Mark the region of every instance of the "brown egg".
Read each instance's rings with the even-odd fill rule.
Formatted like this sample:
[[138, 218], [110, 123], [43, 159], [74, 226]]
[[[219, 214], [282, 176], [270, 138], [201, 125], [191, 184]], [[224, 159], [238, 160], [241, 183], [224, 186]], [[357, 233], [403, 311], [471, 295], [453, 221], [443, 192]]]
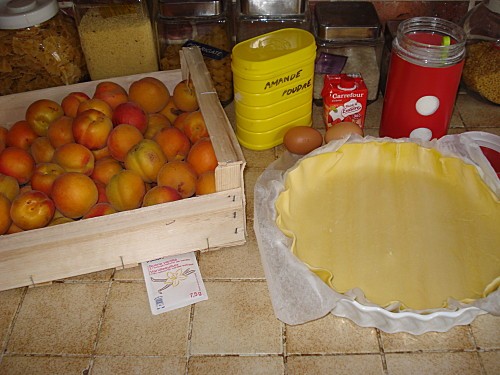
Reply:
[[295, 154], [304, 155], [310, 152], [319, 147], [323, 144], [323, 137], [321, 133], [316, 129], [306, 126], [297, 126], [289, 129], [285, 134], [283, 140], [284, 145], [286, 149], [290, 152]]
[[334, 125], [333, 127], [329, 128], [325, 134], [325, 143], [329, 143], [332, 140], [336, 140], [341, 139], [350, 135], [351, 134], [357, 134], [361, 136], [364, 136], [363, 130], [356, 124], [352, 122], [341, 122]]

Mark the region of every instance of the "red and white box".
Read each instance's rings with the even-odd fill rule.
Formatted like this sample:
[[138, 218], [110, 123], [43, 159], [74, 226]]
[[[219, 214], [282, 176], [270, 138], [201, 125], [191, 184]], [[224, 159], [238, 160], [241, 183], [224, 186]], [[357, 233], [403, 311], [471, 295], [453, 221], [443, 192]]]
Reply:
[[323, 105], [323, 118], [327, 130], [337, 123], [342, 122], [351, 122], [355, 123], [363, 130], [367, 103], [368, 91], [363, 79], [360, 74], [347, 74], [343, 73], [339, 74], [325, 75], [324, 80], [324, 86], [322, 91]]

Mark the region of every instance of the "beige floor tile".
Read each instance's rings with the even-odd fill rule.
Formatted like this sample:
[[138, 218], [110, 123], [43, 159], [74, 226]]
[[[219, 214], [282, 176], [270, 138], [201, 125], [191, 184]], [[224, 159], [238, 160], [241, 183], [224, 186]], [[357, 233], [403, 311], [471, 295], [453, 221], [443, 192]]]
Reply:
[[247, 168], [265, 168], [276, 159], [275, 153], [273, 148], [266, 150], [258, 150], [260, 151], [250, 150], [242, 147], [243, 154], [245, 158]]
[[138, 266], [121, 269], [116, 269], [114, 274], [113, 277], [114, 280], [144, 280], [144, 276], [141, 265], [138, 265]]
[[474, 350], [474, 343], [468, 326], [458, 326], [453, 328], [449, 332], [441, 333], [431, 332], [420, 335], [414, 335], [403, 333], [389, 334], [381, 331], [382, 344], [385, 352], [410, 351], [417, 351], [448, 350]]
[[5, 343], [8, 336], [8, 333], [22, 297], [22, 294], [24, 290], [23, 288], [19, 288], [0, 292], [0, 350], [3, 349]]
[[247, 281], [243, 282], [206, 282], [208, 300], [195, 305], [191, 342], [191, 354], [275, 354], [282, 353], [281, 323], [275, 318], [268, 292], [266, 282], [260, 282]]
[[28, 290], [23, 302], [7, 347], [8, 352], [21, 353], [35, 353], [58, 354], [62, 353], [75, 354], [91, 354], [97, 332], [108, 287], [108, 283], [89, 284], [55, 283], [49, 286], [33, 288]]
[[[487, 132], [490, 133], [500, 136], [500, 127], [494, 127], [493, 128], [489, 128], [488, 127]], [[475, 128], [474, 127], [467, 129], [470, 131], [483, 131], [486, 129], [484, 128], [479, 128], [481, 127]], [[499, 125], [500, 123], [500, 119], [498, 123]]]
[[383, 97], [380, 95], [378, 99], [374, 102], [369, 104], [366, 111], [365, 118], [364, 129], [377, 129], [377, 133], [380, 126], [382, 108], [383, 106]]
[[112, 269], [109, 269], [101, 271], [85, 274], [72, 277], [64, 279], [64, 280], [73, 281], [108, 281], [110, 280], [114, 270]]
[[94, 359], [92, 370], [92, 375], [108, 375], [112, 374], [121, 375], [184, 375], [186, 366], [186, 358], [182, 357], [149, 357], [127, 356], [99, 356]]
[[245, 186], [244, 191], [245, 189], [246, 205], [246, 218], [254, 218], [254, 190], [255, 184], [258, 178], [264, 170], [259, 168], [252, 168], [245, 171]]
[[371, 328], [366, 328], [358, 326], [348, 319], [340, 318], [329, 314], [323, 318], [297, 326], [286, 325], [286, 332], [287, 354], [321, 354], [344, 353], [379, 353], [380, 349], [378, 343], [375, 329]]
[[220, 375], [224, 374], [239, 375], [282, 375], [284, 371], [283, 358], [278, 356], [259, 356], [255, 357], [247, 356], [234, 356], [212, 357], [195, 357], [190, 357], [188, 373], [191, 375]]
[[90, 361], [90, 357], [41, 357], [19, 356], [5, 356], [0, 364], [0, 374], [5, 375], [25, 375], [29, 374], [42, 375], [82, 375], [88, 368]]
[[287, 359], [287, 365], [288, 375], [315, 375], [319, 374], [352, 375], [364, 374], [369, 375], [380, 375], [384, 374], [381, 356], [378, 354], [368, 354], [364, 355], [350, 355], [318, 356], [289, 356]]
[[456, 106], [457, 110], [464, 122], [467, 128], [482, 127], [498, 127], [500, 120], [500, 106], [495, 106], [481, 102], [468, 95], [459, 95], [457, 99]]
[[477, 354], [474, 352], [464, 352], [460, 353], [424, 353], [420, 354], [416, 353], [408, 354], [386, 354], [386, 362], [389, 375], [398, 375], [402, 374], [409, 375], [456, 375], [458, 374], [477, 375], [481, 374], [481, 368]]
[[157, 315], [152, 315], [149, 305], [146, 288], [144, 283], [113, 282], [105, 311], [103, 323], [99, 334], [97, 346], [97, 354], [114, 355], [176, 355], [181, 356], [186, 354], [187, 341], [190, 310], [190, 306]]
[[487, 375], [496, 375], [500, 374], [500, 351], [493, 351], [491, 352], [480, 352], [479, 354]]
[[253, 221], [247, 224], [247, 242], [243, 245], [225, 248], [215, 251], [205, 252], [200, 255], [199, 264], [201, 273], [204, 279], [219, 278], [240, 278], [261, 279], [265, 278], [258, 247], [253, 228]]
[[474, 336], [476, 341], [476, 345], [482, 349], [500, 349], [500, 318], [489, 314], [479, 316], [473, 321], [471, 325]]

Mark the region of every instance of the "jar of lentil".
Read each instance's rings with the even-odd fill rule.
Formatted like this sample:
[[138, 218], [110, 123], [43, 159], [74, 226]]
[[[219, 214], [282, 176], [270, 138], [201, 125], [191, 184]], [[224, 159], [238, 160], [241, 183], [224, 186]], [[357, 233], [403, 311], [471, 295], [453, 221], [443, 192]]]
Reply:
[[145, 0], [121, 0], [117, 2], [112, 0], [74, 0], [75, 15], [82, 47], [86, 60], [91, 79], [95, 80], [158, 71], [158, 60], [155, 40], [149, 10]]
[[334, 2], [316, 2], [313, 19], [313, 26], [317, 47], [317, 57], [315, 66], [314, 101], [316, 105], [322, 105], [322, 99], [321, 95], [325, 74], [353, 74], [360, 73], [368, 89], [368, 104], [378, 99], [382, 56], [384, 41], [382, 27], [375, 8], [371, 2], [363, 1], [352, 1], [342, 2], [336, 1]]
[[0, 95], [5, 95], [58, 86], [77, 83], [85, 79], [87, 75], [87, 70], [74, 19], [62, 12], [59, 7], [57, 0], [12, 0], [0, 2]]
[[221, 103], [225, 106], [233, 100], [232, 74], [231, 67], [232, 31], [230, 18], [231, 0], [184, 2], [173, 0], [161, 0], [156, 4], [155, 20], [158, 43], [158, 52], [161, 70], [180, 69], [180, 57], [179, 53], [182, 47], [193, 46], [198, 46], [200, 49]]
[[463, 28], [467, 36], [466, 47], [466, 57], [462, 75], [462, 82], [469, 93], [476, 97], [493, 104], [500, 105], [500, 52], [500, 0], [484, 0], [468, 12], [463, 21]]

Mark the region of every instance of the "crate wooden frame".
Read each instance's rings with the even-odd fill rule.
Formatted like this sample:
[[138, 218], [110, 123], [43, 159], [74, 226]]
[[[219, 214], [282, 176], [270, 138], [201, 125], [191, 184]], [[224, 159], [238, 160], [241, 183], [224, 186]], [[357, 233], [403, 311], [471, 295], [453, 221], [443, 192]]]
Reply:
[[[121, 84], [127, 90], [132, 82], [144, 76], [153, 76], [163, 81], [172, 92], [177, 82], [189, 78], [193, 80], [197, 96], [219, 163], [216, 169], [216, 193], [99, 217], [19, 233], [0, 236], [0, 291], [24, 286], [39, 285], [56, 280], [112, 268], [123, 268], [160, 257], [200, 250], [204, 251], [244, 244], [246, 240], [246, 224], [243, 173], [246, 162], [231, 125], [219, 101], [200, 51], [196, 46], [181, 50], [182, 69], [107, 79]], [[9, 127], [24, 117], [27, 106], [35, 100], [46, 98], [61, 102], [62, 98], [72, 91], [81, 91], [91, 95], [100, 80], [72, 85], [34, 91], [0, 97], [0, 124]]]

